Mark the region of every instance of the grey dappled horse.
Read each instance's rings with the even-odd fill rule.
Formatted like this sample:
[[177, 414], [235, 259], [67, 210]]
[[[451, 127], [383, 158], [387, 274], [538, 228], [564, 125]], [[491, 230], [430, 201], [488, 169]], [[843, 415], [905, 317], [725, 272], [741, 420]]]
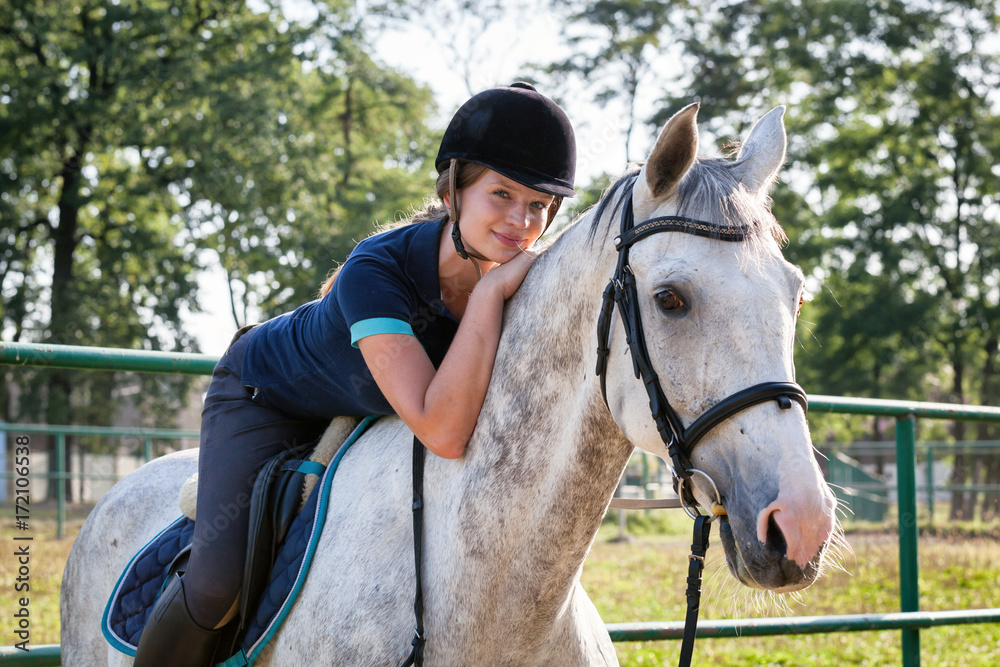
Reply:
[[[650, 416], [646, 391], [635, 377], [618, 314], [612, 324], [605, 405], [594, 369], [601, 295], [615, 267], [619, 201], [629, 189], [619, 186], [608, 195], [613, 201], [572, 224], [540, 256], [508, 307], [491, 385], [474, 434], [461, 460], [428, 457], [425, 476], [424, 597], [427, 665], [617, 665], [615, 652], [601, 618], [579, 583], [583, 563], [634, 446], [662, 457], [664, 447]], [[658, 233], [635, 244], [631, 253], [647, 347], [665, 394], [686, 425], [733, 392], [764, 382], [793, 380], [794, 331], [803, 285], [802, 273], [782, 258], [767, 193], [784, 161], [786, 140], [780, 107], [756, 123], [735, 161], [697, 158], [696, 104], [679, 112], [665, 126], [632, 192], [636, 220], [679, 213], [715, 223], [753, 227], [752, 239], [734, 244], [682, 233]], [[332, 486], [330, 508], [311, 572], [285, 624], [258, 661], [262, 665], [397, 665], [409, 654], [413, 628], [414, 574], [411, 515], [411, 434], [397, 417], [378, 420], [344, 457]], [[693, 452], [692, 463], [717, 481], [728, 515], [720, 528], [730, 570], [745, 585], [779, 592], [803, 589], [817, 578], [834, 533], [834, 500], [816, 464], [804, 412], [797, 404], [782, 411], [774, 401], [748, 408], [713, 429]], [[136, 551], [177, 516], [177, 490], [196, 469], [197, 449], [155, 459], [121, 481], [99, 502], [77, 538], [66, 567], [61, 606], [64, 665], [128, 664], [130, 659], [109, 648], [99, 628], [103, 607], [121, 571]], [[700, 475], [694, 477], [696, 499], [707, 508], [714, 498]], [[681, 595], [681, 582], [664, 582], [664, 595]]]

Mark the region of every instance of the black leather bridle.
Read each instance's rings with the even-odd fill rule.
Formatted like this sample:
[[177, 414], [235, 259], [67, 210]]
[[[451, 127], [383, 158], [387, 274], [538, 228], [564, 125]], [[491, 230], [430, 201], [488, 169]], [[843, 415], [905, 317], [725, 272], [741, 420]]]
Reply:
[[[604, 292], [602, 307], [597, 326], [597, 374], [600, 378], [602, 395], [607, 407], [606, 376], [613, 313], [616, 303], [624, 326], [627, 345], [631, 352], [635, 377], [642, 380], [648, 394], [651, 413], [671, 461], [682, 504], [695, 521], [687, 591], [688, 607], [679, 664], [684, 667], [690, 664], [700, 604], [701, 575], [712, 521], [716, 515], [725, 513], [723, 501], [714, 482], [707, 474], [694, 468], [690, 460], [693, 449], [709, 431], [734, 415], [753, 406], [773, 400], [783, 409], [790, 409], [794, 400], [806, 411], [808, 404], [806, 393], [798, 384], [790, 381], [760, 383], [726, 397], [685, 427], [663, 392], [647, 351], [640, 313], [635, 277], [629, 265], [629, 251], [632, 245], [653, 234], [670, 231], [686, 233], [727, 242], [739, 242], [746, 239], [751, 230], [744, 227], [713, 225], [707, 222], [680, 216], [655, 217], [635, 225], [632, 201], [633, 184], [626, 190], [619, 235], [615, 238], [618, 260], [615, 272]], [[696, 504], [689, 485], [684, 484], [695, 473], [705, 476], [715, 489], [717, 505], [709, 516], [693, 514], [686, 506]]]
[[641, 379], [646, 389], [653, 418], [673, 464], [674, 475], [682, 479], [690, 479], [692, 467], [690, 457], [695, 445], [712, 429], [734, 415], [755, 405], [775, 400], [782, 409], [790, 409], [794, 400], [807, 410], [808, 404], [806, 393], [797, 383], [785, 381], [761, 383], [735, 393], [722, 400], [685, 427], [665, 396], [648, 355], [642, 324], [635, 278], [629, 265], [629, 251], [632, 245], [653, 234], [670, 231], [681, 232], [728, 242], [737, 242], [746, 240], [749, 230], [743, 227], [722, 227], [694, 219], [678, 216], [655, 217], [635, 226], [631, 187], [626, 191], [620, 234], [615, 238], [618, 260], [615, 272], [604, 292], [602, 308], [597, 325], [598, 349], [596, 374], [600, 376], [602, 395], [607, 406], [606, 379], [607, 362], [610, 351], [610, 335], [613, 311], [616, 304], [624, 326], [627, 345], [630, 349], [636, 378]]

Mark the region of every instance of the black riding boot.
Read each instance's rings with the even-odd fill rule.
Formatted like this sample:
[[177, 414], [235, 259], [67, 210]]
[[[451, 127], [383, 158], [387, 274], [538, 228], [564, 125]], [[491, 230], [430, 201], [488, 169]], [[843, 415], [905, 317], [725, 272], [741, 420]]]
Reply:
[[193, 620], [187, 608], [181, 575], [174, 574], [154, 606], [153, 612], [141, 634], [133, 667], [205, 667], [211, 665], [222, 630], [211, 630], [203, 628]]

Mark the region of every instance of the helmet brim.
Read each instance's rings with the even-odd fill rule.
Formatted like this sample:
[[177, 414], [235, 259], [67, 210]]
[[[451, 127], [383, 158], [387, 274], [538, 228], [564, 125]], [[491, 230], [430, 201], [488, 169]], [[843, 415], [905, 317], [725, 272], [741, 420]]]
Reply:
[[463, 161], [481, 165], [536, 191], [555, 196], [566, 198], [576, 197], [576, 193], [573, 187], [564, 182], [558, 182], [540, 175], [527, 172], [523, 170], [509, 167], [502, 165], [491, 164], [486, 161], [455, 156]]

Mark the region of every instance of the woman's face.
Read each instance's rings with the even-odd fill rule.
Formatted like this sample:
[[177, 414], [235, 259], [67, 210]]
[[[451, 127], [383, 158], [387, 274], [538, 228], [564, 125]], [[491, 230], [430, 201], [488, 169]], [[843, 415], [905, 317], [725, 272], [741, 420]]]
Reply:
[[472, 184], [458, 192], [459, 216], [463, 241], [472, 249], [495, 262], [504, 263], [512, 259], [523, 249], [529, 248], [538, 238], [544, 230], [548, 219], [548, 212], [554, 197], [520, 184], [492, 170], [486, 170], [482, 177]]

